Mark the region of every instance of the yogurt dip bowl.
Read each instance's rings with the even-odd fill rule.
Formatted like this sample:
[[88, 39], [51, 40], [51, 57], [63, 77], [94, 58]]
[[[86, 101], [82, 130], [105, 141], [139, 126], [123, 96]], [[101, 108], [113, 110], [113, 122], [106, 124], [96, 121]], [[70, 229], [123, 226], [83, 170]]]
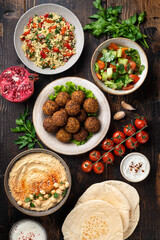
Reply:
[[142, 154], [138, 152], [133, 152], [135, 153], [131, 153], [125, 156], [121, 162], [120, 166], [120, 170], [123, 177], [127, 180], [131, 182], [138, 182], [142, 181], [149, 175], [150, 169], [150, 164], [148, 159]]
[[44, 228], [39, 222], [29, 219], [22, 219], [14, 224], [11, 228], [9, 234], [9, 240], [13, 240], [20, 239], [18, 240], [28, 239], [37, 240], [35, 239], [42, 240], [47, 240], [47, 234]]

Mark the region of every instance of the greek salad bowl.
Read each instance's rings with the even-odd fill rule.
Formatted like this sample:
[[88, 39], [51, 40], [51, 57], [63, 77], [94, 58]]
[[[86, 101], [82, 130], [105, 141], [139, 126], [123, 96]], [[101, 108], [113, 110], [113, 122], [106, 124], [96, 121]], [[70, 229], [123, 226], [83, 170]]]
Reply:
[[141, 47], [138, 44], [131, 40], [126, 38], [114, 38], [107, 40], [100, 44], [94, 52], [91, 61], [91, 70], [94, 80], [100, 88], [109, 93], [115, 95], [126, 95], [131, 93], [138, 89], [142, 84], [147, 76], [148, 70], [148, 61], [145, 53]]

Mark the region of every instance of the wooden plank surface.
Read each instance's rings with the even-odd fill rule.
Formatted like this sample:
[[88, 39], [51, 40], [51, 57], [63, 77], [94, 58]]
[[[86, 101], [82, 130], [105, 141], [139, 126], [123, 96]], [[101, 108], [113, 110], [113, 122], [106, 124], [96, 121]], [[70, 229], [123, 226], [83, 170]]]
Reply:
[[[135, 92], [127, 96], [115, 96], [105, 93], [111, 108], [112, 115], [121, 108], [119, 103], [123, 100], [130, 103], [137, 109], [135, 113], [127, 111], [127, 115], [125, 119], [119, 122], [112, 121], [107, 136], [111, 137], [112, 133], [117, 129], [122, 130], [122, 126], [134, 119], [137, 113], [144, 116], [148, 119], [150, 140], [147, 144], [138, 148], [138, 151], [143, 153], [150, 159], [151, 167], [151, 172], [148, 178], [143, 182], [135, 184], [131, 184], [136, 188], [140, 195], [141, 201], [141, 217], [137, 228], [129, 240], [160, 240], [160, 227], [158, 219], [159, 215], [160, 197], [160, 135], [159, 126], [160, 106], [159, 102], [160, 98], [160, 82], [159, 84], [160, 75], [160, 2], [151, 0], [109, 0], [107, 1], [102, 1], [104, 6], [114, 6], [119, 4], [123, 6], [123, 11], [122, 18], [126, 18], [137, 12], [139, 13], [144, 10], [147, 12], [147, 20], [143, 26], [144, 32], [148, 35], [149, 50], [145, 49], [149, 63], [149, 70], [147, 78], [142, 86]], [[5, 170], [12, 158], [23, 150], [19, 150], [17, 146], [12, 142], [18, 138], [16, 134], [11, 133], [10, 128], [15, 126], [15, 120], [28, 104], [31, 113], [35, 101], [39, 93], [47, 84], [56, 79], [66, 76], [76, 76], [88, 79], [93, 82], [90, 69], [90, 63], [91, 57], [96, 47], [105, 40], [105, 36], [97, 39], [88, 33], [85, 33], [85, 44], [83, 52], [80, 58], [72, 68], [63, 73], [52, 76], [48, 76], [40, 75], [40, 79], [35, 84], [35, 93], [26, 103], [20, 104], [13, 104], [0, 97], [0, 127], [0, 205], [0, 240], [7, 240], [10, 227], [17, 221], [27, 217], [13, 207], [7, 198], [4, 191], [3, 182]], [[69, 156], [61, 155], [68, 165], [71, 171], [73, 182], [71, 193], [67, 202], [57, 213], [44, 217], [34, 219], [43, 224], [48, 233], [49, 240], [62, 240], [61, 226], [66, 216], [73, 208], [78, 198], [91, 184], [108, 179], [116, 179], [125, 181], [121, 175], [119, 169], [120, 159], [117, 158], [113, 166], [109, 166], [104, 173], [100, 176], [93, 173], [87, 175], [81, 171], [81, 163], [88, 158], [88, 152], [79, 156]], [[43, 0], [8, 0], [6, 1], [0, 0], [0, 70], [1, 72], [10, 66], [15, 65], [23, 66], [16, 53], [13, 44], [13, 35], [16, 24], [19, 18], [25, 11], [34, 6], [46, 2]], [[51, 0], [47, 2], [57, 3], [64, 6], [71, 10], [79, 19], [83, 26], [90, 21], [88, 17], [96, 12], [91, 0], [83, 0], [79, 1], [75, 0]], [[97, 149], [101, 149], [100, 145]]]

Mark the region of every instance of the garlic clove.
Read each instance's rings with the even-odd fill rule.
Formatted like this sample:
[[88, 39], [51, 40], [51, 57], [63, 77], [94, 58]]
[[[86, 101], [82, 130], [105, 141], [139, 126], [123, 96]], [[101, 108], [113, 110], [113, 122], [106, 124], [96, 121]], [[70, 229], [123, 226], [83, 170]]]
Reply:
[[135, 110], [137, 109], [134, 108], [129, 104], [123, 101], [122, 100], [121, 105], [122, 107], [127, 110], [132, 110], [130, 111]]
[[115, 113], [114, 117], [113, 115], [114, 120], [119, 120], [125, 117], [125, 115], [126, 115], [124, 111], [120, 111], [116, 113]]

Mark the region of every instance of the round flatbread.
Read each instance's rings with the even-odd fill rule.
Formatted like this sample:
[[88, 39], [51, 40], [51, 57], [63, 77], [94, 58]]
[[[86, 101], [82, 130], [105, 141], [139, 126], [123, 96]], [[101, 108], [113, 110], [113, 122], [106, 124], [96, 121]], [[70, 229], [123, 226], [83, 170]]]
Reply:
[[139, 221], [140, 215], [140, 211], [139, 202], [140, 200], [139, 195], [136, 189], [130, 185], [126, 183], [121, 181], [117, 181], [113, 180], [114, 181], [107, 181], [107, 183], [108, 185], [116, 187], [118, 190], [122, 192], [127, 199], [129, 203], [130, 207], [130, 212], [129, 225], [128, 229], [124, 232], [124, 239], [128, 238], [133, 232], [135, 229]]
[[128, 228], [129, 226], [129, 216], [130, 206], [127, 199], [125, 197], [118, 189], [106, 183], [108, 182], [106, 180], [105, 182], [97, 183], [90, 186], [78, 200], [78, 201], [76, 205], [77, 206], [91, 200], [102, 200], [110, 204], [117, 209], [118, 212], [122, 220], [123, 228], [124, 233]]
[[99, 200], [91, 200], [74, 208], [68, 215], [65, 220], [62, 227], [62, 231], [65, 240], [119, 240], [123, 240], [123, 228], [121, 219], [119, 214], [117, 210], [111, 205], [103, 201]]

